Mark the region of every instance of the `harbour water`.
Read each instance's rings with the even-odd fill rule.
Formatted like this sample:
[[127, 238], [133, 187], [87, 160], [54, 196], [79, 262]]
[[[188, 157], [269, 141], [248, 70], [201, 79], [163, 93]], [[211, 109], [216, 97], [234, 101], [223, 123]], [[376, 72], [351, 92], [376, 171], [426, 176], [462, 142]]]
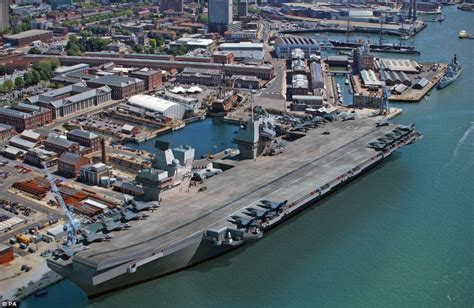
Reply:
[[221, 118], [207, 118], [205, 120], [188, 124], [185, 128], [151, 139], [139, 144], [131, 143], [125, 145], [136, 149], [143, 150], [153, 153], [155, 152], [155, 140], [157, 140], [169, 142], [171, 147], [175, 147], [180, 145], [187, 144], [195, 148], [195, 154], [197, 158], [210, 153], [216, 153], [224, 150], [228, 148], [234, 148], [237, 146], [232, 143], [235, 133], [239, 130], [239, 126], [235, 124], [228, 124], [223, 122]]
[[[474, 208], [474, 104], [473, 100], [474, 70], [473, 55], [474, 41], [457, 39], [457, 33], [462, 29], [474, 32], [474, 21], [472, 13], [460, 11], [448, 6], [444, 11], [447, 19], [442, 23], [433, 23], [415, 38], [415, 44], [422, 54], [414, 58], [421, 62], [438, 61], [447, 62], [455, 52], [465, 69], [458, 81], [441, 91], [433, 90], [427, 100], [412, 104], [393, 104], [405, 111], [394, 121], [402, 123], [416, 123], [417, 130], [424, 134], [424, 138], [413, 145], [403, 148], [392, 157], [368, 173], [266, 235], [258, 242], [192, 268], [91, 301], [87, 300], [79, 288], [65, 280], [49, 288], [48, 295], [38, 298], [31, 297], [22, 303], [23, 307], [238, 307], [246, 306], [301, 307], [472, 307], [474, 303], [473, 282], [474, 259], [473, 220]], [[183, 139], [178, 141], [189, 143], [206, 142], [210, 149], [221, 142], [228, 143], [219, 137], [211, 141], [196, 133], [190, 126], [179, 132]], [[224, 133], [223, 138], [232, 138], [232, 131]]]

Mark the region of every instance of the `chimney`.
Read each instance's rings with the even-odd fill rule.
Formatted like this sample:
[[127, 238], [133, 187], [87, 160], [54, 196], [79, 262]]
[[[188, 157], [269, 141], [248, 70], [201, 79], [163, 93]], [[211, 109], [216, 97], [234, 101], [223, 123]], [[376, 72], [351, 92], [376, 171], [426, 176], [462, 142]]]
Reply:
[[101, 141], [101, 145], [102, 163], [107, 164], [107, 159], [105, 143], [105, 140], [102, 136]]

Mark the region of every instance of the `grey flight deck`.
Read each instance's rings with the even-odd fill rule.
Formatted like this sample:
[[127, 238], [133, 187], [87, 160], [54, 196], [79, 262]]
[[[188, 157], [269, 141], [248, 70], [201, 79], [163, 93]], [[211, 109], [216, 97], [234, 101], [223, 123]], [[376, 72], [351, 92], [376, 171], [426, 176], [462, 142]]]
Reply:
[[[75, 260], [88, 264], [99, 269], [130, 260], [150, 251], [161, 251], [193, 235], [202, 234], [206, 229], [232, 225], [226, 219], [231, 215], [253, 205], [261, 199], [282, 200], [295, 200], [334, 179], [377, 153], [373, 149], [367, 148], [368, 143], [394, 129], [392, 125], [377, 128], [375, 124], [380, 118], [369, 118], [360, 120], [330, 123], [321, 128], [310, 130], [305, 137], [288, 144], [284, 153], [276, 157], [261, 157], [254, 161], [242, 161], [236, 167], [205, 181], [207, 191], [199, 193], [187, 193], [185, 188], [171, 199], [164, 200], [163, 205], [146, 220], [133, 222], [130, 230], [113, 233], [114, 238], [107, 242], [91, 244], [89, 249], [80, 252], [74, 256]], [[329, 131], [331, 135], [322, 135], [322, 131]]]

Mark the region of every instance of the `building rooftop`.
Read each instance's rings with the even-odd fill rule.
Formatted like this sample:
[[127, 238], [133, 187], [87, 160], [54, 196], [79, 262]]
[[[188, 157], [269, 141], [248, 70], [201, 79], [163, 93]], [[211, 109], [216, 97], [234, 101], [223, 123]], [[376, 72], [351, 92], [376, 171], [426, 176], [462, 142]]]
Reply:
[[71, 141], [58, 137], [51, 137], [51, 136], [47, 138], [45, 142], [49, 143], [54, 144], [61, 147], [68, 148], [78, 143]]
[[92, 132], [85, 130], [77, 129], [73, 129], [67, 133], [67, 135], [71, 135], [83, 138], [90, 139], [98, 138], [98, 135]]
[[26, 148], [31, 149], [29, 148], [34, 148], [36, 145], [36, 143], [23, 139], [18, 136], [14, 136], [9, 139], [9, 143], [15, 145]]
[[159, 71], [154, 70], [149, 68], [144, 68], [130, 72], [135, 75], [149, 76]]
[[224, 50], [226, 49], [239, 48], [259, 49], [263, 49], [263, 43], [242, 42], [241, 42], [239, 43], [224, 43], [219, 45], [220, 48]]
[[51, 33], [53, 32], [51, 31], [46, 30], [32, 29], [34, 30], [29, 30], [21, 32], [17, 34], [9, 35], [4, 35], [4, 38], [11, 39], [20, 39], [27, 38], [31, 36], [44, 34]]
[[67, 152], [63, 152], [59, 158], [59, 160], [60, 162], [65, 163], [71, 165], [75, 164], [81, 157], [79, 154]]
[[80, 63], [82, 64], [78, 64], [70, 66], [62, 66], [55, 69], [54, 73], [57, 74], [61, 74], [77, 70], [86, 69], [90, 67], [90, 65], [88, 64]]
[[88, 82], [92, 83], [101, 84], [109, 86], [119, 87], [123, 87], [137, 83], [143, 82], [143, 80], [137, 78], [121, 76], [113, 75], [106, 75], [108, 76], [104, 76], [97, 78], [89, 80]]
[[22, 137], [30, 138], [31, 139], [38, 140], [41, 136], [40, 134], [35, 132], [31, 130], [24, 130], [21, 134]]
[[12, 126], [0, 123], [0, 132], [9, 131], [7, 130], [12, 130], [13, 128]]

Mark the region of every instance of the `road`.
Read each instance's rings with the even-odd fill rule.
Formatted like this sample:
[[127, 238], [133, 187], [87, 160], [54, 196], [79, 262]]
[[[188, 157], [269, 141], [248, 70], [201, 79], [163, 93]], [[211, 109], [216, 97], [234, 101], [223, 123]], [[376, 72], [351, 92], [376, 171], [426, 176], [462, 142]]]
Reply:
[[268, 22], [264, 21], [263, 24], [263, 32], [262, 36], [264, 47], [265, 57], [265, 61], [270, 62], [273, 66], [275, 70], [275, 76], [273, 79], [266, 83], [264, 88], [260, 89], [255, 97], [255, 104], [267, 108], [271, 108], [281, 110], [286, 110], [286, 71], [285, 60], [274, 58], [271, 53], [271, 47], [268, 42], [271, 36], [271, 28]]

